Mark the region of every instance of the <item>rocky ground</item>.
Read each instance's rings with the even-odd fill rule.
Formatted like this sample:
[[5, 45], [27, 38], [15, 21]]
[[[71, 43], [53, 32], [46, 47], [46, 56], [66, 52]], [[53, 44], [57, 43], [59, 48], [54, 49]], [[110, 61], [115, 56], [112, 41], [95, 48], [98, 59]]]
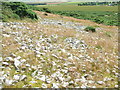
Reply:
[[[0, 87], [11, 88], [24, 88], [28, 87], [33, 88], [86, 88], [111, 88], [118, 87], [118, 62], [117, 57], [118, 59], [117, 53], [118, 55], [117, 47], [118, 43], [117, 36], [117, 27], [113, 26], [107, 26], [96, 24], [92, 22], [81, 20], [82, 21], [76, 20], [78, 21], [72, 19], [68, 17], [64, 17], [57, 15], [48, 14], [48, 16], [45, 16], [44, 13], [37, 12], [40, 17], [39, 21], [35, 22], [30, 22], [26, 21], [22, 22], [16, 22], [0, 23], [2, 30], [2, 57], [0, 57], [0, 62], [2, 65], [0, 66], [1, 70], [0, 75]], [[91, 24], [96, 27], [96, 33], [88, 32], [84, 31], [84, 28]]]

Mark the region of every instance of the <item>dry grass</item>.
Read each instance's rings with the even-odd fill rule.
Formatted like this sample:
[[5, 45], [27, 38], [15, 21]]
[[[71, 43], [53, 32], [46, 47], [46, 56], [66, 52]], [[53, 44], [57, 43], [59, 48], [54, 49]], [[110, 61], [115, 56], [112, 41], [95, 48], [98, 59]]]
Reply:
[[[61, 26], [45, 25], [41, 25], [36, 22], [32, 22], [24, 21], [28, 24], [26, 26], [30, 28], [30, 30], [25, 30], [21, 32], [25, 34], [26, 35], [31, 37], [35, 40], [38, 40], [40, 35], [43, 35], [50, 36], [54, 34], [56, 34], [59, 36], [57, 44], [61, 44], [62, 45], [61, 48], [65, 49], [70, 53], [77, 57], [81, 54], [81, 55], [85, 55], [87, 53], [81, 53], [76, 50], [68, 48], [65, 48], [65, 44], [66, 45], [63, 41], [66, 37], [75, 37], [81, 40], [84, 40], [87, 45], [88, 45], [87, 52], [88, 55], [96, 60], [96, 63], [87, 61], [87, 59], [82, 58], [78, 60], [77, 59], [73, 59], [73, 60], [66, 58], [69, 56], [65, 53], [60, 51], [58, 52], [51, 51], [46, 53], [46, 57], [42, 57], [46, 62], [43, 66], [43, 73], [46, 74], [47, 74], [47, 69], [50, 68], [50, 74], [52, 74], [54, 72], [52, 66], [52, 62], [54, 59], [57, 63], [57, 59], [52, 57], [51, 54], [54, 53], [58, 54], [60, 56], [64, 59], [67, 59], [68, 62], [72, 62], [73, 64], [68, 66], [69, 68], [73, 66], [77, 67], [75, 68], [71, 68], [69, 73], [72, 78], [72, 79], [79, 78], [80, 78], [86, 73], [90, 74], [89, 73], [93, 74], [93, 75], [92, 79], [91, 77], [86, 78], [89, 80], [99, 81], [103, 81], [103, 78], [106, 77], [111, 77], [115, 78], [115, 80], [115, 81], [110, 81], [105, 83], [109, 86], [108, 87], [114, 87], [115, 83], [112, 83], [116, 81], [117, 81], [116, 78], [112, 72], [112, 70], [114, 66], [112, 65], [118, 65], [117, 61], [118, 45], [118, 34], [117, 27], [113, 26], [110, 26], [100, 25], [87, 20], [80, 20], [68, 17], [62, 17], [58, 15], [48, 14], [48, 16], [44, 16], [44, 14], [43, 12], [39, 12], [35, 11], [42, 17], [40, 18], [54, 18], [57, 20], [64, 20], [65, 22], [68, 21], [79, 22], [80, 24], [94, 26], [99, 26], [101, 29], [94, 33], [90, 33], [92, 32], [82, 34], [77, 32], [73, 29], [71, 29], [65, 28]], [[35, 53], [33, 51], [27, 50], [27, 52], [17, 52], [17, 48], [21, 47], [19, 46], [21, 45], [16, 44], [13, 38], [15, 37], [6, 37], [8, 38], [3, 38], [3, 42], [1, 42], [7, 46], [3, 47], [3, 56], [9, 56], [10, 53], [14, 53], [19, 56], [20, 56], [28, 61], [26, 62], [32, 65], [40, 65], [40, 58], [36, 58], [35, 55]], [[13, 87], [22, 87], [22, 85], [28, 81], [31, 81], [32, 79], [28, 71], [28, 78], [26, 82], [20, 82], [18, 83], [14, 86]], [[103, 85], [93, 84], [88, 84], [91, 86], [96, 86], [97, 88], [102, 87], [106, 87], [103, 83]], [[63, 68], [65, 62], [64, 60], [60, 60], [62, 61], [58, 62]], [[32, 86], [37, 86], [41, 85], [41, 81], [38, 81], [38, 83]], [[110, 36], [107, 34], [106, 33], [106, 32], [110, 32]], [[107, 72], [107, 69], [110, 68], [110, 72]], [[83, 69], [87, 71], [85, 73], [82, 71]], [[82, 85], [81, 81], [80, 83], [79, 81], [78, 85]], [[34, 40], [32, 44], [36, 44]], [[105, 60], [108, 60], [109, 62], [108, 64]], [[95, 72], [93, 73], [89, 72], [91, 71]], [[10, 72], [13, 73], [14, 73], [14, 71]], [[80, 73], [80, 75], [76, 74], [79, 73]], [[49, 88], [51, 86], [50, 84]], [[82, 66], [85, 65], [87, 66]]]

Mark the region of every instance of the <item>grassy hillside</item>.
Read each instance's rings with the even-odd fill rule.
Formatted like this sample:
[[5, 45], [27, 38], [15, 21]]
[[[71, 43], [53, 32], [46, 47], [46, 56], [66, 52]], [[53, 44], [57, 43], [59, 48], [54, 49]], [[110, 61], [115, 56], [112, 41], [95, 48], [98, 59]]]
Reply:
[[2, 15], [2, 20], [3, 22], [8, 21], [11, 19], [19, 19], [17, 20], [27, 18], [34, 19], [38, 19], [37, 15], [35, 15], [37, 14], [33, 12], [29, 7], [29, 6], [24, 3], [20, 2], [2, 2], [2, 12], [1, 17]]
[[68, 5], [63, 5], [49, 6], [45, 5], [47, 6], [42, 6], [38, 7], [39, 9], [46, 8], [47, 12], [50, 12], [56, 14], [67, 16], [73, 17], [79, 19], [91, 20], [95, 22], [100, 24], [111, 25], [116, 25], [117, 27], [118, 23], [118, 7], [116, 6], [84, 6]]
[[[70, 17], [66, 17], [58, 15], [46, 13], [49, 14], [46, 16], [44, 12], [35, 11], [40, 18], [42, 19], [38, 22], [30, 22], [26, 21], [22, 23], [16, 22], [18, 23], [3, 23], [4, 27], [2, 38], [2, 44], [3, 48], [1, 65], [2, 63], [2, 73], [1, 71], [2, 84], [4, 88], [42, 88], [118, 88], [118, 68], [119, 70], [118, 63], [118, 34], [117, 27], [113, 26], [107, 26], [94, 23], [87, 20], [80, 20], [76, 22], [75, 18]], [[86, 26], [91, 26], [95, 28], [90, 27], [85, 28]], [[89, 31], [91, 28], [92, 32]], [[96, 31], [94, 33], [94, 28]]]

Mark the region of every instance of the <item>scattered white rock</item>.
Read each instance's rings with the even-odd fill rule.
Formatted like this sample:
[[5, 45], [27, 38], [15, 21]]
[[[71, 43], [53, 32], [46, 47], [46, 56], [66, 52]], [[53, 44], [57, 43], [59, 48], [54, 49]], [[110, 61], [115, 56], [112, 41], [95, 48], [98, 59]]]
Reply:
[[21, 59], [21, 56], [19, 56], [16, 58], [17, 60]]
[[116, 85], [115, 84], [115, 88], [118, 88], [120, 86]]
[[96, 88], [96, 86], [92, 86], [92, 88]]
[[22, 81], [26, 79], [28, 77], [26, 75], [22, 75], [20, 78], [20, 81]]
[[97, 81], [97, 83], [101, 85], [105, 83], [102, 81]]
[[0, 57], [0, 62], [3, 61], [2, 57]]
[[10, 35], [6, 34], [1, 34], [5, 37], [10, 37]]
[[71, 79], [70, 75], [69, 77], [68, 75], [66, 79], [65, 77], [65, 81], [68, 81], [68, 83]]
[[52, 82], [53, 81], [49, 78], [47, 78], [46, 80], [46, 84], [47, 82], [48, 84]]
[[26, 64], [26, 67], [30, 67], [30, 64]]
[[14, 74], [13, 79], [18, 80], [20, 79], [20, 75], [15, 75]]
[[22, 58], [21, 63], [25, 63], [26, 61], [27, 60], [23, 59]]
[[13, 58], [11, 57], [6, 57], [6, 61], [13, 61]]
[[39, 80], [44, 81], [45, 81], [46, 78], [45, 75], [41, 75], [39, 78]]
[[67, 82], [63, 82], [62, 85], [64, 87], [66, 87], [70, 84]]
[[2, 62], [2, 64], [8, 66], [9, 64], [10, 63], [4, 62]]
[[69, 84], [69, 85], [73, 85], [74, 83], [74, 81], [70, 81]]
[[8, 86], [12, 85], [13, 82], [14, 81], [6, 78], [4, 83], [7, 87]]
[[14, 64], [17, 69], [19, 69], [19, 66], [21, 66], [21, 62], [15, 58], [14, 60]]
[[47, 88], [47, 86], [44, 82], [42, 85], [42, 88]]
[[34, 83], [33, 84], [38, 82], [36, 81], [30, 81], [30, 83]]
[[52, 88], [59, 88], [59, 84], [57, 83], [53, 83], [52, 86]]

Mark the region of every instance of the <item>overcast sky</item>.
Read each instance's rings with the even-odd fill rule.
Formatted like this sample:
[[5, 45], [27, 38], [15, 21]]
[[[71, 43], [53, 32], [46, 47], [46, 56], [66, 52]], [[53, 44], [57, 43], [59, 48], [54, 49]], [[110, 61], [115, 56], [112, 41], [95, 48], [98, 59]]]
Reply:
[[[69, 1], [74, 2], [78, 2], [91, 1], [89, 2], [94, 1], [120, 1], [120, 0], [2, 0], [3, 1], [15, 1], [28, 2], [68, 2]], [[0, 1], [1, 1], [1, 0], [0, 0]]]

